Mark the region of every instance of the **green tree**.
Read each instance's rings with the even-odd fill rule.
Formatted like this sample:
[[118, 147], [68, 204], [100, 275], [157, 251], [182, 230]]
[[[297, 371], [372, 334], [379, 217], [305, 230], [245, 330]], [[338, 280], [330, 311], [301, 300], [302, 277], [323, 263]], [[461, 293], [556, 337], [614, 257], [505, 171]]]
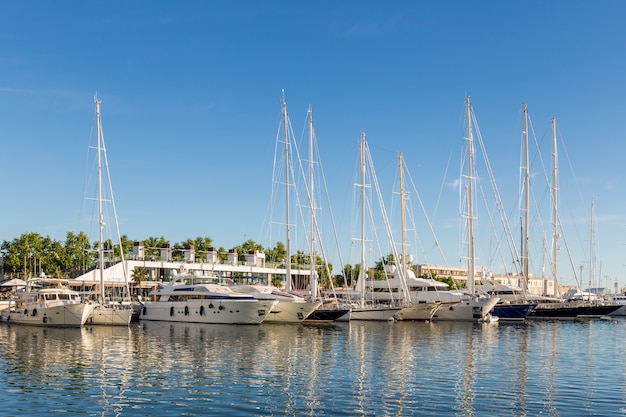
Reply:
[[131, 279], [136, 283], [134, 284], [139, 285], [140, 283], [148, 280], [148, 274], [146, 269], [142, 267], [135, 267], [131, 273]]
[[4, 241], [0, 250], [4, 259], [4, 265], [5, 271], [10, 272], [22, 273], [25, 278], [31, 277], [38, 274], [36, 270], [39, 256], [43, 253], [43, 239], [39, 233], [30, 233], [24, 233], [11, 241]]
[[149, 237], [143, 240], [144, 244], [144, 255], [145, 259], [150, 260], [156, 260], [160, 258], [160, 252], [161, 248], [170, 243], [164, 236], [159, 237]]
[[278, 241], [273, 249], [265, 249], [266, 261], [272, 263], [283, 263], [286, 253], [286, 249], [284, 243]]
[[91, 250], [91, 244], [86, 234], [82, 231], [75, 235], [72, 231], [66, 233], [66, 238], [61, 252], [61, 267], [63, 271], [78, 270], [83, 271], [95, 263], [98, 254]]
[[213, 245], [212, 238], [208, 237], [209, 236], [203, 237], [199, 236], [194, 239], [189, 238], [179, 244], [176, 244], [175, 247], [182, 252], [183, 251], [188, 249], [193, 246], [195, 253], [195, 259], [198, 261], [205, 261], [207, 257], [207, 251], [214, 246]]

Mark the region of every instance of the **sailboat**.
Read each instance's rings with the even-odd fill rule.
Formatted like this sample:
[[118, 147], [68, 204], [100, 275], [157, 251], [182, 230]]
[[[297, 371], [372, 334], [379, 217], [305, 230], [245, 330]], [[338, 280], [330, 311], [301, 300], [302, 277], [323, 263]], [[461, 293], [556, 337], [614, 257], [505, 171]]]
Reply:
[[[348, 320], [352, 309], [341, 306], [336, 303], [330, 303], [324, 304], [321, 300], [319, 286], [319, 279], [316, 266], [317, 252], [317, 247], [316, 243], [318, 235], [318, 227], [316, 213], [316, 208], [314, 174], [314, 135], [312, 111], [309, 107], [307, 114], [309, 129], [309, 178], [307, 194], [310, 212], [309, 214], [310, 232], [309, 246], [310, 288], [310, 300], [314, 303], [319, 303], [316, 309], [309, 314], [303, 321], [304, 323], [327, 324], [340, 319]], [[323, 254], [323, 247], [320, 243], [320, 248]], [[323, 264], [327, 267], [327, 263]]]
[[[104, 274], [105, 266], [103, 232], [104, 225], [103, 206], [103, 200], [102, 159], [106, 159], [106, 151], [102, 129], [100, 106], [101, 101], [94, 97], [96, 118], [97, 142], [97, 181], [98, 195], [97, 199], [98, 205], [98, 232], [99, 236], [98, 245], [98, 273], [100, 281], [98, 299], [91, 313], [86, 322], [87, 324], [102, 325], [115, 325], [128, 326], [131, 320], [133, 312], [132, 304], [129, 302], [123, 303], [106, 300]], [[124, 283], [127, 296], [131, 295], [130, 294], [125, 272], [124, 275]], [[120, 251], [123, 259], [123, 253], [121, 241], [119, 241]], [[111, 191], [111, 201], [113, 205], [113, 211], [115, 212], [115, 207]], [[117, 215], [115, 214], [115, 220], [117, 225]]]
[[[522, 270], [521, 277], [522, 285], [520, 289], [521, 299], [512, 301], [508, 300], [503, 300], [494, 307], [493, 314], [503, 320], [515, 321], [518, 320], [524, 320], [529, 313], [536, 308], [538, 303], [528, 300], [529, 260], [529, 215], [530, 189], [528, 131], [528, 116], [526, 104], [523, 102], [524, 126], [523, 130], [524, 136], [524, 216], [522, 246], [522, 254], [521, 258], [522, 264]], [[497, 287], [492, 287], [490, 293], [497, 293]]]
[[[541, 303], [527, 314], [527, 319], [542, 320], [574, 320], [584, 318], [596, 318], [608, 315], [620, 309], [620, 305], [612, 303], [606, 304], [582, 299], [580, 300], [566, 300], [562, 302]], [[552, 117], [552, 136], [553, 158], [553, 194], [552, 199], [554, 236], [553, 241], [553, 248], [552, 271], [556, 287], [558, 292], [557, 267], [557, 247], [556, 242], [559, 235], [558, 230], [560, 223], [558, 219], [557, 202], [557, 161], [556, 138], [556, 120]], [[593, 247], [593, 202], [592, 205], [592, 241], [591, 246]], [[524, 112], [526, 108], [524, 104]]]
[[[467, 157], [468, 165], [466, 191], [466, 219], [468, 246], [467, 261], [467, 290], [463, 292], [449, 291], [445, 294], [447, 300], [442, 300], [446, 305], [439, 309], [432, 320], [454, 320], [487, 322], [498, 321], [497, 317], [492, 315], [491, 311], [498, 301], [499, 297], [479, 293], [475, 287], [475, 264], [473, 219], [474, 221], [473, 188], [475, 175], [474, 168], [474, 149], [471, 116], [471, 105], [469, 95], [466, 99], [467, 140]], [[457, 301], [452, 303], [449, 301]]]
[[344, 298], [344, 303], [352, 307], [350, 314], [350, 320], [385, 321], [391, 321], [395, 320], [395, 315], [401, 311], [402, 307], [390, 304], [380, 303], [368, 293], [366, 293], [367, 284], [365, 254], [365, 246], [366, 242], [365, 229], [366, 207], [366, 197], [365, 190], [370, 187], [366, 182], [366, 155], [367, 143], [365, 133], [362, 133], [359, 143], [359, 174], [360, 180], [357, 186], [359, 187], [360, 213], [360, 224], [361, 234], [360, 238], [354, 240], [360, 240], [360, 266], [359, 273], [356, 284], [356, 290], [343, 290], [335, 292]]
[[286, 103], [283, 95], [281, 99], [282, 113], [282, 120], [284, 139], [285, 187], [285, 199], [286, 203], [285, 216], [285, 229], [286, 237], [285, 252], [286, 281], [284, 291], [269, 285], [247, 285], [241, 286], [237, 285], [231, 286], [232, 291], [248, 294], [260, 300], [277, 300], [277, 304], [270, 310], [264, 321], [266, 323], [270, 322], [283, 323], [299, 323], [306, 319], [309, 315], [322, 305], [321, 301], [314, 300], [310, 301], [298, 295], [292, 293], [291, 252], [290, 211], [290, 203], [289, 199], [290, 189], [290, 148], [289, 120]]
[[404, 181], [404, 175], [405, 167], [402, 153], [398, 153], [399, 191], [400, 196], [401, 250], [399, 254], [393, 245], [393, 238], [389, 237], [393, 250], [393, 255], [397, 265], [387, 265], [388, 272], [394, 275], [384, 280], [366, 280], [365, 286], [372, 289], [371, 297], [375, 302], [400, 305], [402, 309], [395, 315], [398, 320], [411, 321], [431, 321], [434, 315], [443, 304], [438, 300], [428, 299], [410, 291], [408, 285], [409, 280], [416, 280], [415, 274], [411, 268], [413, 257], [407, 253], [406, 222], [406, 195]]

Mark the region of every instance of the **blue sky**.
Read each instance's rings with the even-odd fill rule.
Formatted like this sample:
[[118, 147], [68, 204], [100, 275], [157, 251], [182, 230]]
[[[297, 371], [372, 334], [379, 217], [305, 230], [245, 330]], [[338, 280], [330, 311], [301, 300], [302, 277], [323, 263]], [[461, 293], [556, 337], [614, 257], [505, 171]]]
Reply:
[[[0, 207], [0, 240], [10, 240], [26, 232], [37, 232], [63, 241], [66, 232], [82, 230], [80, 215], [84, 203], [85, 161], [94, 132], [94, 93], [102, 99], [102, 118], [121, 231], [134, 240], [163, 235], [173, 243], [198, 236], [210, 236], [216, 245], [228, 248], [250, 239], [268, 246], [275, 244], [264, 235], [272, 178], [273, 159], [283, 88], [295, 133], [300, 136], [308, 107], [312, 107], [317, 139], [342, 246], [351, 246], [355, 169], [360, 133], [366, 131], [380, 186], [391, 200], [396, 174], [396, 154], [402, 152], [448, 262], [457, 267], [464, 252], [459, 223], [459, 192], [452, 184], [459, 178], [464, 132], [464, 98], [470, 95], [493, 170], [516, 237], [522, 124], [521, 103], [526, 102], [543, 159], [549, 164], [550, 117], [557, 117], [560, 145], [560, 211], [571, 256], [562, 245], [559, 258], [562, 283], [574, 283], [569, 263], [589, 269], [591, 199], [595, 199], [597, 262], [602, 282], [626, 284], [623, 257], [626, 227], [623, 163], [625, 153], [624, 51], [626, 47], [626, 4], [618, 1], [442, 2], [371, 2], [135, 1], [131, 2], [25, 1], [0, 5], [0, 175], [4, 200]], [[481, 228], [488, 220], [477, 213], [478, 264], [497, 271], [499, 262], [493, 260], [494, 240]], [[536, 203], [545, 211], [545, 190], [539, 185], [544, 173], [534, 156], [532, 170]], [[535, 242], [531, 273], [541, 275], [541, 242]], [[435, 255], [415, 252], [416, 261], [438, 262]], [[429, 253], [429, 236], [420, 236]]]

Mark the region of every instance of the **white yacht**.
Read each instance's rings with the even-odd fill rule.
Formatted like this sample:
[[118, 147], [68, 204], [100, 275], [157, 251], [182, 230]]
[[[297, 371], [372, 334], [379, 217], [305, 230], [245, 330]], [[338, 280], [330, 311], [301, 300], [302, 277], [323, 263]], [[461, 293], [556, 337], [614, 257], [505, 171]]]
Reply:
[[235, 284], [228, 287], [237, 293], [250, 295], [259, 300], [274, 300], [278, 301], [274, 307], [265, 318], [264, 322], [292, 323], [300, 323], [305, 319], [314, 311], [322, 305], [322, 301], [312, 302], [306, 301], [306, 299], [297, 295], [279, 290], [278, 288], [271, 286], [258, 284], [250, 285], [239, 285]]
[[259, 324], [265, 320], [278, 302], [277, 300], [259, 300], [250, 295], [237, 293], [228, 287], [217, 283], [215, 277], [177, 275], [166, 286], [155, 290], [150, 293], [154, 301], [145, 301], [139, 317], [142, 320], [150, 320], [176, 322], [226, 324]]
[[[431, 318], [435, 321], [440, 320], [470, 321], [481, 320], [491, 320], [490, 312], [499, 300], [498, 297], [475, 294], [466, 294], [461, 291], [450, 290], [449, 286], [445, 283], [416, 277], [412, 270], [406, 269], [405, 283], [410, 299], [427, 303], [437, 303], [431, 306], [434, 310]], [[371, 289], [372, 297], [381, 302], [401, 298], [403, 285], [400, 278], [396, 275], [388, 280], [367, 280], [365, 286]], [[414, 301], [419, 306], [418, 301]]]
[[8, 308], [2, 311], [0, 316], [2, 320], [13, 323], [33, 325], [63, 327], [81, 327], [90, 315], [94, 305], [82, 301], [79, 293], [70, 289], [67, 279], [47, 278], [42, 273], [42, 277], [27, 280], [25, 288], [18, 292]]

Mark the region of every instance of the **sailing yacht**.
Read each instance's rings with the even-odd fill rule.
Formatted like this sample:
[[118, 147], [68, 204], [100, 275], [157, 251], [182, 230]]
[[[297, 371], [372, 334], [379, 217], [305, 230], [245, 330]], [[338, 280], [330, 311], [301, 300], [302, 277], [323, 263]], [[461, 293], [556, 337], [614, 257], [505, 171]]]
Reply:
[[473, 189], [475, 176], [474, 167], [474, 149], [471, 116], [471, 106], [469, 95], [466, 99], [467, 149], [467, 159], [468, 165], [466, 191], [466, 219], [468, 246], [467, 261], [467, 292], [447, 291], [446, 296], [450, 299], [458, 302], [445, 305], [437, 311], [432, 320], [455, 320], [489, 322], [499, 320], [490, 313], [499, 300], [499, 297], [478, 292], [475, 287], [475, 265], [473, 220], [474, 222]]
[[[98, 273], [100, 280], [98, 300], [86, 322], [89, 324], [100, 325], [115, 325], [128, 326], [131, 320], [133, 314], [133, 310], [131, 302], [118, 302], [107, 300], [105, 294], [105, 289], [104, 272], [105, 268], [103, 232], [104, 225], [103, 206], [103, 188], [102, 169], [103, 157], [106, 162], [106, 151], [102, 129], [100, 106], [101, 101], [94, 97], [96, 117], [97, 143], [97, 165], [98, 195], [97, 199], [98, 203], [98, 228], [99, 232], [98, 249]], [[126, 276], [124, 272], [124, 279], [126, 294], [129, 298], [130, 293]], [[115, 212], [115, 207], [112, 195], [112, 190], [109, 188], [114, 214]], [[108, 162], [107, 165], [107, 176], [110, 187], [110, 178], [108, 174]], [[122, 246], [120, 241], [120, 252], [123, 258]], [[117, 226], [117, 216], [115, 213], [115, 220]], [[125, 264], [122, 259], [123, 266]]]
[[[531, 300], [528, 293], [529, 269], [529, 219], [530, 209], [529, 205], [530, 199], [530, 174], [529, 157], [528, 134], [528, 116], [526, 104], [523, 102], [523, 122], [524, 144], [523, 148], [524, 158], [524, 179], [523, 183], [524, 197], [524, 207], [522, 249], [521, 259], [522, 265], [521, 277], [522, 287], [519, 288], [519, 293], [516, 294], [517, 288], [510, 288], [514, 296], [518, 294], [522, 296], [511, 301], [510, 297], [502, 297], [502, 300], [494, 308], [493, 314], [501, 318], [499, 319], [512, 321], [519, 320], [524, 320], [529, 313], [537, 307], [537, 299]], [[500, 292], [509, 292], [501, 288], [491, 286], [491, 289], [485, 289], [488, 293], [496, 295]]]
[[365, 230], [366, 208], [366, 188], [369, 188], [369, 184], [366, 184], [366, 157], [369, 162], [369, 152], [367, 152], [367, 143], [365, 133], [362, 133], [359, 143], [359, 164], [360, 168], [359, 177], [360, 179], [357, 185], [359, 188], [361, 231], [360, 242], [360, 265], [359, 274], [356, 284], [356, 291], [348, 290], [336, 291], [337, 294], [343, 297], [351, 308], [350, 316], [350, 320], [385, 321], [391, 321], [396, 319], [396, 315], [402, 310], [402, 306], [394, 305], [388, 302], [382, 303], [371, 297], [371, 293], [366, 291], [367, 286], [365, 256], [365, 245], [366, 241]]
[[[234, 285], [230, 287], [233, 291], [250, 295], [260, 300], [274, 300], [278, 302], [265, 317], [264, 322], [285, 323], [300, 323], [323, 304], [320, 300], [309, 300], [292, 292], [293, 286], [291, 268], [291, 246], [290, 213], [291, 162], [290, 151], [291, 144], [289, 127], [290, 125], [284, 93], [281, 102], [282, 117], [281, 121], [283, 136], [283, 155], [285, 166], [285, 231], [286, 235], [285, 254], [285, 260], [286, 278], [284, 291], [268, 284], [258, 283], [251, 285]], [[310, 285], [314, 287], [314, 272], [312, 272]], [[316, 290], [312, 288], [311, 293], [315, 294]]]
[[404, 183], [404, 174], [405, 168], [402, 153], [398, 153], [399, 190], [400, 200], [400, 219], [401, 241], [401, 250], [399, 255], [393, 243], [394, 238], [390, 237], [394, 259], [397, 259], [397, 265], [386, 265], [386, 269], [392, 274], [392, 278], [387, 278], [383, 280], [365, 280], [365, 287], [370, 289], [369, 294], [373, 301], [393, 305], [399, 305], [403, 308], [396, 315], [396, 319], [408, 321], [431, 321], [435, 313], [441, 308], [442, 304], [439, 300], [433, 300], [422, 297], [419, 293], [410, 291], [408, 287], [408, 279], [415, 279], [415, 275], [411, 268], [413, 257], [407, 254], [406, 221], [406, 209], [405, 205], [406, 199]]

